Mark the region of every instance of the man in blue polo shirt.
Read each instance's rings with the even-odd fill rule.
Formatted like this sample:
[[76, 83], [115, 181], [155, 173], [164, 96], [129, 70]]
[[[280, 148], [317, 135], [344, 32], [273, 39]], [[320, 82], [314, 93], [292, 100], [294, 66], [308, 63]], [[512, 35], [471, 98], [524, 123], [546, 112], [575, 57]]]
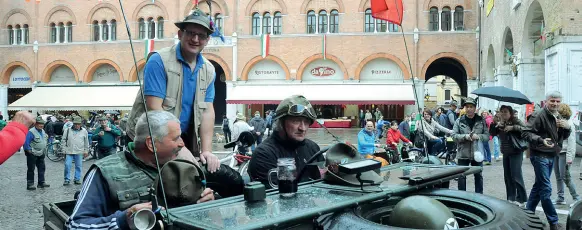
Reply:
[[[192, 14], [188, 16], [182, 21], [174, 24], [179, 28], [178, 35], [180, 42], [176, 45], [156, 51], [149, 56], [144, 71], [144, 94], [148, 110], [164, 110], [175, 114], [179, 119], [182, 132], [182, 138], [186, 147], [194, 156], [199, 157], [201, 162], [206, 165], [210, 172], [216, 171], [220, 165], [218, 158], [212, 152], [212, 141], [214, 126], [214, 113], [213, 102], [215, 94], [214, 82], [216, 75], [213, 65], [202, 56], [201, 52], [207, 44], [210, 39], [209, 35], [214, 31], [206, 14], [196, 9]], [[140, 116], [143, 112], [143, 103], [137, 98], [128, 121], [128, 135], [131, 139], [135, 139], [135, 118]], [[200, 147], [198, 143], [198, 137], [200, 137]]]

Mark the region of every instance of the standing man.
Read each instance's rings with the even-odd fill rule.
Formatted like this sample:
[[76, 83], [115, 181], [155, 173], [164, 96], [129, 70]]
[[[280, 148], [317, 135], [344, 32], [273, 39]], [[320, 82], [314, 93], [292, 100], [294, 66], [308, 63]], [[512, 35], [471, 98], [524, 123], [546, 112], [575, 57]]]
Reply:
[[[478, 145], [479, 141], [488, 140], [489, 134], [484, 118], [476, 114], [476, 101], [472, 98], [467, 98], [463, 105], [466, 111], [466, 114], [462, 116], [454, 122], [452, 138], [457, 142], [458, 146], [457, 158], [459, 166], [483, 166], [483, 161], [476, 162], [475, 158], [475, 153], [478, 149]], [[480, 172], [475, 175], [475, 192], [483, 194], [483, 180], [482, 173]], [[458, 183], [458, 189], [461, 190], [466, 191], [466, 176], [460, 176]]]
[[363, 109], [360, 109], [359, 115], [360, 127], [360, 128], [364, 128], [366, 123], [365, 117], [365, 113], [364, 113]]
[[72, 127], [65, 130], [63, 137], [63, 141], [65, 145], [65, 151], [66, 155], [64, 173], [64, 181], [63, 185], [66, 186], [70, 185], [70, 172], [72, 161], [74, 161], [75, 165], [74, 183], [78, 185], [81, 184], [82, 164], [84, 157], [87, 157], [89, 148], [88, 135], [86, 129], [82, 128], [82, 117], [73, 117], [72, 121], [73, 125]]
[[447, 111], [446, 115], [447, 119], [445, 119], [445, 123], [446, 122], [444, 126], [445, 127], [448, 129], [452, 129], [455, 122], [457, 118], [457, 112], [456, 114], [457, 107], [457, 103], [456, 101], [452, 101], [450, 105], [450, 109]]
[[37, 117], [35, 126], [28, 131], [24, 145], [24, 149], [27, 160], [27, 190], [35, 190], [36, 188], [34, 185], [34, 172], [36, 167], [38, 175], [38, 181], [37, 188], [43, 188], [50, 187], [50, 185], [45, 183], [45, 162], [44, 160], [45, 156], [44, 151], [47, 145], [48, 141], [48, 136], [43, 129], [45, 122], [41, 117]]
[[265, 122], [261, 117], [259, 111], [256, 111], [254, 116], [249, 123], [250, 123], [250, 126], [254, 127], [254, 134], [256, 142], [256, 145], [253, 145], [252, 150], [254, 151], [255, 147], [262, 143], [262, 138], [266, 129]]
[[522, 135], [529, 143], [530, 155], [530, 160], [534, 169], [535, 175], [535, 182], [531, 190], [526, 207], [529, 211], [534, 211], [540, 201], [551, 230], [558, 229], [558, 216], [551, 199], [552, 186], [550, 179], [555, 157], [558, 155], [561, 150], [563, 140], [569, 137], [571, 132], [571, 128], [567, 120], [558, 114], [558, 109], [561, 103], [562, 96], [560, 92], [555, 91], [547, 94], [544, 109], [536, 111], [532, 114], [528, 121], [527, 127], [523, 130]]
[[127, 133], [130, 139], [135, 139], [135, 125], [138, 118], [145, 112], [144, 107], [147, 106], [148, 110], [165, 110], [179, 118], [182, 135], [186, 148], [182, 149], [180, 154], [189, 154], [200, 158], [201, 162], [207, 165], [209, 171], [214, 172], [220, 167], [219, 158], [212, 153], [212, 141], [214, 133], [214, 123], [215, 115], [213, 104], [215, 93], [214, 83], [216, 75], [214, 66], [207, 59], [202, 56], [201, 52], [208, 43], [214, 30], [210, 23], [209, 16], [197, 9], [182, 21], [174, 23], [179, 29], [177, 33], [180, 41], [178, 44], [150, 53], [144, 71], [144, 84], [145, 106], [139, 91], [130, 114]]
[[267, 136], [267, 138], [270, 134], [272, 130], [272, 111], [270, 110], [268, 111], [267, 111], [266, 122], [266, 131], [265, 131]]
[[109, 123], [109, 119], [105, 116], [101, 116], [99, 119], [100, 126], [96, 128], [93, 132], [94, 133], [92, 137], [93, 141], [98, 141], [96, 150], [97, 154], [97, 159], [101, 159], [108, 156], [117, 153], [116, 138], [121, 135], [121, 131], [113, 124]]
[[376, 123], [377, 122], [382, 119], [383, 115], [379, 108], [377, 106], [376, 108], [376, 112], [374, 113], [376, 121], [375, 119]]
[[224, 136], [225, 136], [226, 143], [232, 142], [231, 141], [231, 128], [229, 120], [226, 115], [227, 114], [223, 114], [222, 128]]
[[404, 120], [400, 123], [398, 128], [399, 128], [400, 133], [408, 139], [412, 140], [411, 139], [410, 134], [410, 117], [409, 115], [405, 115]]

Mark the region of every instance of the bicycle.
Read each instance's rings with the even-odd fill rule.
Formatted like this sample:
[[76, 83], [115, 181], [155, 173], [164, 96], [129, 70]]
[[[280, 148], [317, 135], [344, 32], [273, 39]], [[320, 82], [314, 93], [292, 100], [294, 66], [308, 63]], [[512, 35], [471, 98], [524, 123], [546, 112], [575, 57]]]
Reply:
[[250, 182], [250, 177], [248, 173], [248, 165], [251, 158], [252, 152], [243, 151], [248, 149], [254, 142], [254, 137], [251, 132], [242, 132], [239, 136], [237, 140], [233, 141], [224, 145], [224, 148], [234, 148], [225, 158], [220, 159], [220, 163], [224, 164], [237, 171], [242, 177], [245, 184]]
[[97, 147], [98, 141], [92, 141], [91, 145], [89, 147], [88, 154], [89, 155], [82, 160], [85, 161], [93, 159], [97, 159], [97, 155], [96, 150], [97, 152]]
[[61, 145], [61, 140], [62, 136], [55, 136], [53, 141], [51, 143], [47, 144], [46, 148], [44, 150], [45, 154], [49, 160], [53, 161], [54, 162], [58, 162], [64, 160], [65, 156], [65, 151], [64, 146]]

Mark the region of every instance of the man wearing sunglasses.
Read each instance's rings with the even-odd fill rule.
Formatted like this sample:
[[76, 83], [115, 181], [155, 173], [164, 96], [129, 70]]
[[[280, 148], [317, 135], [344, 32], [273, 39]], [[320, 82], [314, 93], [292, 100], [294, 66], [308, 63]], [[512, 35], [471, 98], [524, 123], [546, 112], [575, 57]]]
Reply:
[[[207, 165], [207, 169], [212, 173], [216, 172], [220, 166], [219, 160], [212, 152], [212, 140], [215, 114], [214, 113], [213, 102], [215, 94], [214, 83], [216, 74], [214, 66], [200, 53], [207, 44], [214, 29], [207, 15], [201, 11], [197, 9], [182, 21], [174, 24], [179, 28], [178, 35], [180, 42], [175, 45], [150, 53], [144, 71], [144, 84], [145, 106], [139, 92], [137, 96], [128, 120], [127, 136], [131, 139], [135, 139], [135, 124], [137, 120], [144, 112], [144, 107], [147, 106], [148, 110], [164, 110], [170, 112], [179, 118], [182, 135], [185, 145], [179, 156], [185, 157], [193, 155], [199, 157], [201, 162]], [[200, 146], [198, 141], [200, 137]]]
[[[270, 188], [267, 176], [270, 169], [277, 168], [277, 162], [278, 158], [294, 158], [297, 172], [299, 172], [306, 166], [306, 162], [317, 152], [321, 149], [315, 142], [306, 138], [309, 127], [316, 119], [316, 113], [309, 101], [304, 96], [296, 95], [285, 99], [278, 105], [272, 126], [273, 128], [273, 134], [267, 139], [262, 142], [255, 150], [249, 164], [248, 172], [253, 181], [260, 181], [268, 188]], [[298, 178], [297, 182], [308, 181], [308, 174], [304, 174], [303, 178]], [[317, 161], [324, 161], [323, 156], [319, 156]]]

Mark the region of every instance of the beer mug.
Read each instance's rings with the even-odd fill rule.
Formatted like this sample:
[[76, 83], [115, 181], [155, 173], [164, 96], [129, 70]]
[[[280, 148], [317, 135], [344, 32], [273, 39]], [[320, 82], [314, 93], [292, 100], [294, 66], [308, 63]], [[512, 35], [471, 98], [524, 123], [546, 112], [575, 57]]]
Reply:
[[[277, 188], [281, 196], [286, 197], [291, 197], [295, 195], [297, 191], [298, 187], [296, 180], [297, 175], [297, 171], [294, 158], [279, 158], [277, 164], [277, 168], [271, 169], [268, 173], [268, 177], [269, 185], [273, 188]], [[272, 172], [277, 174], [277, 181], [278, 181], [277, 185], [272, 182], [271, 176]]]

